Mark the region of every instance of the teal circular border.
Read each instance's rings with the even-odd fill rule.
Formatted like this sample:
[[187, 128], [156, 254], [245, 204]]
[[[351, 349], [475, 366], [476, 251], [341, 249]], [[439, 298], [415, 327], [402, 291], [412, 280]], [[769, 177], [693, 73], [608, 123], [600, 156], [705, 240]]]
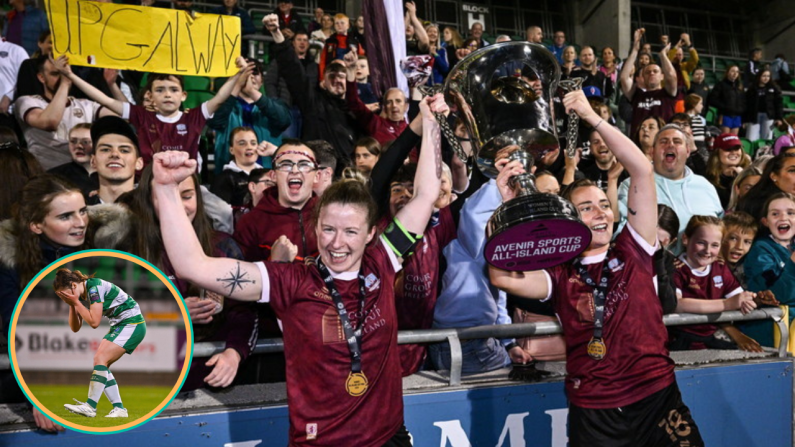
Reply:
[[147, 265], [156, 272], [161, 274], [171, 286], [176, 295], [182, 302], [188, 322], [190, 326], [190, 359], [186, 356], [187, 367], [177, 390], [168, 402], [163, 405], [161, 409], [148, 418], [133, 426], [118, 430], [97, 432], [74, 428], [67, 425], [64, 428], [91, 435], [108, 435], [122, 433], [138, 428], [156, 417], [169, 406], [180, 391], [189, 373], [194, 351], [194, 331], [192, 321], [183, 297], [176, 286], [168, 276], [148, 261], [135, 255], [123, 251], [110, 249], [92, 249], [79, 251], [58, 259], [47, 265], [34, 276], [19, 296], [15, 305], [11, 320], [11, 326], [13, 334], [9, 330], [9, 345], [8, 349], [9, 361], [13, 375], [23, 393], [31, 404], [43, 415], [56, 424], [63, 426], [61, 422], [55, 420], [45, 411], [38, 407], [28, 395], [17, 374], [13, 361], [11, 336], [16, 334], [16, 324], [21, 308], [19, 297], [28, 294], [30, 289], [39, 283], [42, 273], [54, 266], [59, 266], [73, 261], [75, 257], [83, 258], [86, 253], [116, 253], [137, 259]]

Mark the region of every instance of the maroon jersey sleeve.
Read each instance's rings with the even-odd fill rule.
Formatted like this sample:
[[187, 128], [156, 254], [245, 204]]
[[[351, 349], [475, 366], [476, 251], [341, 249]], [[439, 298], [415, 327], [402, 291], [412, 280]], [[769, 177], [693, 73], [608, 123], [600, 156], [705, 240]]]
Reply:
[[456, 238], [456, 231], [455, 222], [449, 206], [448, 206], [440, 210], [439, 215], [439, 223], [434, 229], [437, 235], [438, 247], [440, 251]]
[[283, 315], [289, 311], [293, 302], [292, 297], [296, 296], [299, 288], [308, 281], [308, 267], [302, 264], [286, 263], [258, 262], [257, 264], [263, 274], [262, 282], [263, 290], [263, 300], [270, 303], [279, 318], [284, 318]]
[[713, 265], [715, 272], [721, 276], [723, 285], [722, 290], [722, 298], [729, 298], [745, 290], [726, 264], [720, 261], [716, 261]]

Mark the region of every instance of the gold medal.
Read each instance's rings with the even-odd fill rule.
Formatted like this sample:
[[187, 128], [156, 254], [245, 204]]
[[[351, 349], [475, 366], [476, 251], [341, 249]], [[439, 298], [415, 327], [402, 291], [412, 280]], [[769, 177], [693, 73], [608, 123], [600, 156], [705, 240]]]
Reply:
[[606, 354], [607, 349], [605, 343], [599, 338], [592, 338], [589, 342], [587, 348], [588, 355], [595, 360], [602, 360]]
[[357, 397], [363, 395], [367, 391], [368, 387], [368, 381], [366, 377], [363, 372], [355, 373], [351, 372], [348, 377], [346, 381], [346, 389], [348, 393], [352, 396]]

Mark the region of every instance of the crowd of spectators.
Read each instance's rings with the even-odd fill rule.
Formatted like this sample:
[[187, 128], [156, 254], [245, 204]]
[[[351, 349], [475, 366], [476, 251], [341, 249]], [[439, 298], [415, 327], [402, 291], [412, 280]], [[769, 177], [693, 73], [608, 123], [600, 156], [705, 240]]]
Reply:
[[[365, 180], [379, 207], [380, 231], [411, 198], [423, 125], [415, 96], [396, 87], [377, 92], [369, 77], [364, 17], [351, 18], [317, 8], [309, 21], [297, 13], [290, 0], [280, 0], [274, 13], [256, 25], [236, 0], [225, 0], [212, 12], [240, 17], [243, 35], [259, 32], [271, 37], [269, 64], [238, 58], [239, 73], [218, 84], [215, 95], [189, 111], [182, 106], [190, 94], [180, 76], [149, 73], [144, 83], [141, 73], [71, 66], [65, 57], [52, 59], [50, 35], [44, 13], [24, 0], [11, 0], [12, 11], [5, 16], [0, 54], [0, 171], [10, 186], [0, 194], [0, 232], [12, 255], [0, 253], [0, 309], [6, 325], [19, 293], [36, 271], [58, 257], [83, 248], [117, 248], [141, 256], [171, 275], [187, 303], [199, 340], [227, 341], [227, 349], [210, 360], [195, 359], [185, 389], [285, 379], [284, 361], [276, 356], [250, 356], [256, 337], [281, 337], [279, 322], [267, 304], [244, 304], [228, 298], [220, 314], [214, 314], [201, 289], [177, 277], [163, 246], [152, 185], [152, 155], [166, 150], [184, 151], [198, 161], [200, 172], [179, 184], [184, 206], [205, 254], [251, 261], [309, 262], [319, 256], [313, 213], [325, 189], [342, 177]], [[727, 67], [722, 79], [710, 86], [689, 34], [660, 42], [661, 52], [651, 53], [642, 28], [634, 31], [632, 49], [623, 59], [613, 49], [571, 44], [564, 31], [530, 26], [525, 39], [539, 45], [550, 35], [549, 49], [560, 64], [562, 79], [582, 78], [584, 91], [602, 126], [617, 126], [653, 164], [658, 203], [667, 207], [659, 226], [660, 244], [676, 256], [674, 281], [680, 311], [749, 310], [746, 291], [772, 291], [782, 304], [795, 305], [795, 257], [791, 243], [795, 226], [795, 115], [785, 116], [781, 89], [790, 89], [790, 68], [783, 54], [767, 65], [758, 49], [751, 50], [747, 64]], [[510, 323], [519, 309], [525, 321], [554, 316], [551, 306], [539, 302], [531, 306], [491, 285], [483, 255], [486, 222], [501, 202], [496, 183], [475, 172], [444, 143], [442, 185], [426, 235], [397, 276], [395, 290], [399, 329], [449, 328]], [[619, 233], [633, 212], [627, 205], [632, 180], [595, 127], [582, 123], [574, 160], [558, 149], [535, 161], [537, 189], [557, 194], [579, 179], [589, 179], [608, 195]], [[441, 85], [459, 60], [482, 48], [512, 39], [503, 35], [490, 42], [481, 22], [464, 29], [425, 22], [408, 1], [405, 18], [407, 55], [429, 55], [433, 65], [426, 84]], [[549, 351], [529, 349], [524, 341], [487, 339], [464, 342], [464, 374], [483, 372], [538, 358], [559, 358], [560, 343]], [[717, 329], [671, 334], [681, 349], [712, 346], [754, 350], [773, 341], [759, 324], [748, 329], [725, 326], [726, 344], [713, 343]], [[403, 374], [450, 368], [450, 347], [442, 344], [409, 346], [401, 352]], [[721, 273], [725, 286], [707, 297], [683, 281]], [[52, 199], [65, 191], [80, 191], [68, 204]], [[127, 228], [112, 237], [97, 237], [106, 226]], [[723, 307], [700, 306], [695, 300], [722, 300]], [[283, 151], [277, 164], [272, 157], [279, 147], [309, 148]], [[191, 9], [191, 2], [176, 2], [175, 7]], [[561, 138], [568, 123], [557, 121]], [[455, 132], [466, 143], [460, 121]], [[37, 254], [23, 257], [23, 249], [33, 249]], [[707, 122], [710, 109], [717, 115]]]

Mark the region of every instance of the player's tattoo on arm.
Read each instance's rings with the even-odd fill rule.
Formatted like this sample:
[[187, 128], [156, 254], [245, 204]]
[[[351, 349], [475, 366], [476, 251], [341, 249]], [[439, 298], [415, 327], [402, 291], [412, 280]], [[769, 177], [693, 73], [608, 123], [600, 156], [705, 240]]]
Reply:
[[225, 278], [217, 278], [218, 282], [223, 284], [223, 287], [228, 290], [227, 296], [233, 297], [233, 293], [238, 289], [242, 291], [246, 287], [250, 284], [256, 284], [256, 280], [248, 279], [249, 276], [247, 271], [241, 271], [240, 262], [236, 262], [236, 269], [231, 270]]
[[442, 175], [442, 165], [441, 142], [441, 135], [439, 126], [434, 126], [431, 131], [433, 144], [433, 148], [435, 157], [435, 162], [437, 179], [441, 179]]
[[633, 210], [632, 208], [628, 207], [628, 211], [632, 216], [637, 215], [637, 211]]

